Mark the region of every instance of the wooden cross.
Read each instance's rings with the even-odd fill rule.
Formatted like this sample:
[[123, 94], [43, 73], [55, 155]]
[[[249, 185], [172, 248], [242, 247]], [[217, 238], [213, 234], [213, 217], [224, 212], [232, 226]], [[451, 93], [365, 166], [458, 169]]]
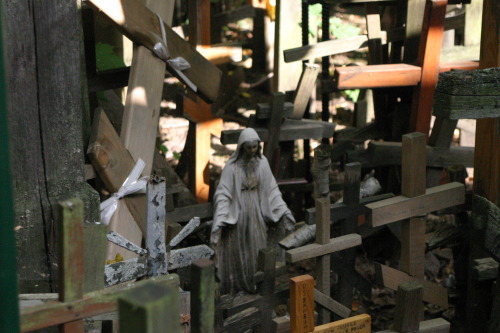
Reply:
[[[371, 333], [371, 318], [368, 314], [363, 314], [318, 326], [314, 325], [314, 279], [308, 275], [303, 275], [290, 279], [290, 321], [291, 333], [341, 333], [346, 332], [367, 333]], [[408, 332], [449, 333], [450, 325], [446, 320], [439, 318], [420, 322], [420, 318], [423, 309], [422, 298], [422, 287], [414, 283], [401, 284], [398, 288], [396, 310], [393, 330], [385, 330], [377, 333], [389, 333]]]
[[371, 333], [371, 319], [369, 315], [361, 315], [318, 326], [314, 325], [314, 302], [316, 293], [314, 287], [314, 278], [309, 275], [303, 275], [290, 279], [290, 325], [291, 333], [306, 333], [313, 332], [317, 333], [336, 332], [340, 333], [342, 332]]
[[254, 277], [254, 281], [258, 286], [259, 294], [236, 296], [225, 295], [221, 296], [217, 311], [219, 316], [224, 317], [221, 329], [228, 333], [232, 332], [243, 331], [249, 329], [259, 329], [258, 332], [270, 332], [273, 324], [272, 317], [272, 313], [275, 306], [279, 304], [286, 303], [289, 293], [288, 286], [284, 285], [275, 286], [276, 277], [283, 274], [287, 266], [276, 264], [276, 250], [270, 247], [259, 250], [258, 261], [258, 270]]
[[[320, 263], [318, 266], [318, 290], [314, 292], [316, 301], [320, 303], [322, 306], [344, 318], [350, 315], [350, 306], [346, 307], [330, 298], [330, 260], [329, 255], [333, 253], [351, 248], [361, 244], [361, 236], [354, 233], [347, 234], [334, 238], [330, 238], [330, 202], [328, 198], [316, 199], [316, 242], [302, 247], [286, 251], [286, 258], [287, 262], [294, 263], [303, 260], [315, 258], [319, 257]], [[326, 318], [324, 320], [328, 321], [328, 315], [321, 315]]]
[[409, 222], [404, 220], [402, 227], [402, 238], [401, 269], [410, 275], [403, 273], [382, 265], [380, 271], [385, 286], [393, 289], [397, 288], [397, 278], [418, 279], [424, 286], [424, 300], [442, 306], [447, 307], [447, 294], [446, 289], [434, 284], [429, 284], [423, 281], [424, 273], [425, 241], [425, 222], [421, 215], [437, 210], [461, 204], [464, 202], [465, 189], [463, 185], [456, 182], [427, 189], [425, 187], [426, 162], [424, 158], [426, 136], [421, 133], [411, 133], [403, 136], [402, 181], [401, 196], [366, 205], [369, 210], [369, 223], [374, 227], [410, 218]]
[[[145, 281], [112, 287], [88, 293], [83, 293], [84, 275], [83, 262], [84, 258], [83, 237], [83, 202], [79, 199], [71, 199], [59, 204], [60, 220], [59, 235], [60, 239], [59, 266], [60, 276], [59, 301], [52, 302], [22, 309], [21, 314], [21, 332], [27, 332], [51, 326], [60, 325], [64, 332], [83, 332], [83, 323], [82, 319], [118, 310], [117, 299], [129, 290], [144, 285]], [[162, 285], [177, 288], [179, 284], [178, 277], [174, 275], [167, 275], [151, 279]]]

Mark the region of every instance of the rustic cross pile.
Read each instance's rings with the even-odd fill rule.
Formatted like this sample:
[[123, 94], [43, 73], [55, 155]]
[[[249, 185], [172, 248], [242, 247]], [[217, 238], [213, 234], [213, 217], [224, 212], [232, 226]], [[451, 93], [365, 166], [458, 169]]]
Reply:
[[401, 252], [400, 271], [377, 263], [377, 273], [380, 280], [386, 287], [396, 289], [399, 283], [417, 280], [424, 288], [423, 300], [447, 308], [448, 304], [447, 289], [424, 279], [425, 235], [425, 221], [423, 214], [464, 203], [465, 190], [464, 185], [456, 182], [426, 189], [425, 177], [426, 173], [425, 149], [426, 145], [426, 136], [421, 133], [403, 135], [402, 180], [401, 195], [393, 198], [366, 205], [369, 212], [368, 219], [371, 226], [376, 227], [403, 220], [401, 241], [402, 247]]
[[[290, 323], [291, 333], [338, 333], [345, 332], [368, 333], [372, 333], [371, 324], [371, 318], [368, 314], [363, 314], [317, 326], [315, 326], [314, 319], [314, 279], [309, 275], [303, 275], [290, 279]], [[423, 310], [422, 297], [422, 286], [415, 283], [406, 283], [398, 286], [394, 324], [391, 330], [380, 331], [377, 333], [388, 333], [409, 332], [448, 333], [450, 329], [450, 325], [446, 320], [439, 318], [421, 322], [420, 318]]]
[[[83, 235], [83, 202], [79, 199], [72, 199], [59, 204], [60, 217], [59, 234], [60, 249], [59, 254], [59, 300], [21, 309], [21, 331], [26, 332], [52, 326], [59, 325], [62, 332], [83, 332], [83, 319], [89, 317], [116, 311], [118, 308], [117, 299], [121, 297], [134, 288], [139, 288], [148, 282], [144, 281], [111, 287], [88, 293], [84, 293], [84, 269], [83, 264], [84, 258]], [[177, 275], [165, 275], [152, 278], [148, 280], [165, 287], [178, 288], [179, 282]], [[100, 275], [102, 280], [102, 268], [93, 274]], [[179, 323], [178, 311], [175, 319]], [[99, 229], [104, 233], [105, 229]]]

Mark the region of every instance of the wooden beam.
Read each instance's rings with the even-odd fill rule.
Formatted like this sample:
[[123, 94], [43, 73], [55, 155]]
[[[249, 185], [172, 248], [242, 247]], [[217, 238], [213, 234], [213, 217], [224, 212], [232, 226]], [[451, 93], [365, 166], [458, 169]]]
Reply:
[[164, 286], [168, 286], [179, 287], [179, 280], [177, 275], [171, 274], [134, 283], [124, 284], [107, 288], [106, 289], [85, 294], [82, 299], [77, 300], [70, 302], [53, 302], [22, 309], [21, 314], [21, 332], [27, 332], [68, 322], [115, 311], [118, 309], [117, 303], [117, 299], [134, 288], [139, 287], [150, 281], [156, 282]]
[[420, 82], [421, 74], [421, 67], [405, 64], [386, 64], [384, 65], [352, 66], [346, 67], [337, 67], [335, 70], [334, 79], [338, 89], [353, 89], [376, 88], [386, 87], [409, 86], [415, 86]]
[[315, 243], [313, 244], [309, 244], [300, 248], [288, 250], [286, 254], [286, 260], [291, 263], [294, 263], [303, 260], [309, 259], [350, 248], [361, 244], [361, 236], [357, 234], [348, 234], [350, 235], [339, 236], [341, 237], [332, 238], [328, 244], [323, 245]]
[[[444, 319], [442, 318], [435, 318], [437, 319], [426, 320], [428, 321], [423, 321], [419, 323], [418, 333], [449, 333], [450, 331], [450, 323]], [[378, 333], [400, 333], [400, 331], [392, 330], [386, 330], [377, 332]]]
[[[84, 217], [83, 208], [83, 202], [79, 199], [73, 199], [59, 203], [59, 277], [58, 281], [59, 297], [59, 302], [70, 302], [78, 300], [82, 298], [83, 294], [84, 280], [84, 256], [83, 221]], [[60, 332], [67, 333], [71, 333], [77, 331], [83, 331], [83, 321], [78, 320], [60, 325]]]
[[405, 273], [388, 266], [382, 265], [377, 263], [375, 266], [377, 282], [378, 281], [386, 287], [391, 289], [396, 290], [401, 283], [414, 282], [420, 283], [423, 287], [423, 300], [430, 303], [437, 305], [444, 308], [448, 308], [448, 296], [447, 289], [431, 281], [417, 279]]
[[179, 293], [176, 287], [168, 287], [157, 285], [150, 281], [142, 286], [133, 290], [124, 295], [118, 300], [119, 322], [120, 332], [125, 333], [134, 333], [138, 332], [153, 333], [162, 331], [176, 333], [181, 333], [181, 327], [179, 324]]
[[410, 116], [410, 132], [417, 131], [423, 133], [427, 136], [429, 135], [432, 107], [435, 89], [437, 82], [439, 70], [439, 64], [444, 28], [447, 0], [433, 0], [426, 3], [422, 35], [420, 39], [420, 44], [417, 64], [422, 68], [420, 83], [413, 92], [411, 115]]
[[296, 277], [290, 279], [290, 313], [296, 314], [298, 315], [291, 315], [290, 320], [291, 333], [310, 332], [314, 330], [314, 280], [312, 276], [308, 275], [303, 275]]
[[[306, 119], [299, 120], [285, 119], [282, 125], [280, 135], [279, 141], [291, 141], [301, 139], [309, 139], [328, 138], [332, 137], [336, 125], [333, 123], [320, 122]], [[232, 144], [237, 143], [240, 134], [242, 130], [226, 130], [222, 132], [221, 141], [222, 144]], [[263, 142], [268, 141], [269, 136], [269, 132], [267, 128], [254, 128]]]
[[409, 198], [400, 196], [377, 202], [366, 205], [369, 210], [368, 219], [371, 226], [375, 227], [384, 225], [389, 223], [424, 214], [441, 209], [464, 203], [465, 189], [463, 184], [456, 182], [451, 183], [427, 189], [425, 195]]
[[215, 289], [215, 268], [213, 262], [207, 259], [202, 259], [193, 263], [191, 267], [191, 282], [192, 286], [191, 293], [191, 314], [192, 312], [191, 329], [192, 333], [214, 333]]
[[393, 328], [399, 332], [411, 332], [419, 330], [419, 324], [421, 320], [421, 316], [423, 313], [423, 305], [422, 301], [423, 295], [423, 287], [416, 282], [409, 282], [407, 283], [403, 283], [398, 286], [397, 292], [396, 307]]
[[313, 333], [339, 333], [344, 332], [367, 333], [371, 333], [371, 317], [366, 314], [362, 314], [356, 316], [336, 321], [326, 324], [315, 327]]
[[293, 113], [291, 117], [293, 119], [301, 120], [305, 112], [313, 91], [316, 85], [316, 80], [320, 69], [319, 65], [313, 64], [306, 64], [301, 75], [295, 95], [293, 106]]
[[[161, 42], [161, 32], [159, 21], [155, 14], [156, 10], [152, 11], [136, 0], [88, 0], [88, 3], [105, 14], [118, 29], [133, 41], [142, 45], [152, 52], [156, 43]], [[172, 58], [183, 57], [191, 66], [191, 68], [184, 70], [183, 74], [192, 81], [197, 88], [196, 93], [208, 102], [214, 102], [218, 95], [220, 82], [222, 74], [220, 70], [206, 59], [170, 28], [170, 24], [166, 24], [165, 29], [168, 49]], [[178, 75], [176, 71], [170, 68], [171, 73], [184, 82], [184, 78]]]

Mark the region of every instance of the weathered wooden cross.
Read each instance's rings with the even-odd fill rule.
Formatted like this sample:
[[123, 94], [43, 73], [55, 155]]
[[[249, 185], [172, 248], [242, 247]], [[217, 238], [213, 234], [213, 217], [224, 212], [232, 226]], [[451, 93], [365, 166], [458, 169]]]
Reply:
[[[319, 257], [317, 276], [318, 276], [317, 289], [314, 293], [315, 299], [320, 305], [344, 318], [348, 317], [351, 311], [351, 306], [347, 307], [337, 302], [330, 298], [330, 254], [351, 248], [361, 244], [361, 236], [354, 233], [347, 234], [334, 238], [330, 238], [330, 202], [329, 198], [316, 199], [316, 242], [308, 245], [290, 250], [286, 251], [286, 262], [295, 263], [302, 260], [317, 258]], [[320, 315], [320, 320], [329, 321], [329, 316], [324, 310]], [[350, 290], [352, 294], [352, 285]]]
[[282, 285], [275, 286], [276, 277], [284, 273], [286, 266], [280, 264], [276, 264], [276, 250], [270, 247], [259, 250], [258, 261], [258, 270], [254, 277], [254, 282], [258, 287], [259, 293], [254, 295], [250, 294], [238, 296], [225, 295], [221, 296], [217, 311], [219, 316], [224, 318], [221, 329], [228, 333], [253, 329], [257, 332], [271, 332], [273, 323], [272, 318], [273, 309], [276, 305], [285, 304], [289, 294], [288, 285]]
[[[144, 285], [145, 281], [124, 285], [116, 286], [84, 294], [83, 288], [84, 282], [84, 271], [83, 262], [84, 258], [83, 237], [83, 202], [79, 199], [72, 199], [59, 204], [60, 215], [59, 238], [60, 249], [59, 254], [59, 301], [50, 302], [22, 309], [21, 314], [21, 332], [27, 332], [51, 326], [60, 325], [63, 332], [83, 332], [83, 323], [82, 319], [114, 311], [118, 309], [117, 299], [130, 290]], [[178, 276], [172, 274], [153, 278], [151, 280], [163, 286], [177, 288], [179, 284]], [[179, 323], [178, 314], [177, 315], [177, 323]], [[104, 229], [99, 229], [104, 233]]]
[[[368, 314], [363, 314], [317, 326], [315, 326], [314, 319], [314, 279], [308, 275], [303, 275], [290, 279], [290, 311], [291, 333], [341, 333], [346, 332], [367, 333], [371, 333], [371, 318]], [[420, 320], [423, 308], [422, 299], [423, 290], [421, 286], [413, 282], [399, 285], [398, 290], [395, 317], [393, 329], [377, 332], [381, 333], [415, 332], [442, 333], [449, 333], [450, 325], [446, 320], [439, 318], [421, 322]]]
[[426, 135], [419, 133], [403, 135], [402, 180], [401, 196], [369, 204], [366, 206], [369, 211], [368, 219], [371, 226], [376, 227], [403, 220], [402, 231], [402, 245], [400, 266], [404, 273], [384, 265], [379, 265], [377, 271], [382, 279], [384, 285], [395, 290], [399, 283], [416, 279], [424, 286], [424, 300], [445, 308], [448, 306], [447, 295], [447, 290], [443, 287], [424, 280], [425, 234], [425, 220], [421, 215], [437, 210], [461, 204], [464, 202], [465, 190], [464, 185], [456, 182], [427, 189], [425, 181], [426, 169], [425, 153]]

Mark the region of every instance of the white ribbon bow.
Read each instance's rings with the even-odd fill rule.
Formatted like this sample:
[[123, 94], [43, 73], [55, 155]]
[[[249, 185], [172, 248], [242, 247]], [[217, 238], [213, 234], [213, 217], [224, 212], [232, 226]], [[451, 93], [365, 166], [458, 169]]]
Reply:
[[197, 87], [182, 71], [187, 69], [191, 67], [188, 61], [182, 57], [178, 57], [171, 59], [169, 51], [167, 46], [167, 42], [165, 29], [163, 21], [160, 16], [156, 14], [158, 18], [160, 25], [163, 43], [159, 42], [154, 45], [153, 52], [161, 59], [168, 63], [191, 89], [195, 92], [197, 91]]
[[116, 210], [118, 205], [118, 201], [122, 198], [130, 194], [135, 193], [145, 193], [147, 184], [149, 177], [145, 176], [146, 177], [139, 178], [145, 166], [145, 162], [139, 158], [134, 167], [127, 178], [122, 185], [119, 190], [115, 193], [109, 198], [104, 201], [100, 204], [100, 215], [102, 223], [108, 225], [113, 215]]

